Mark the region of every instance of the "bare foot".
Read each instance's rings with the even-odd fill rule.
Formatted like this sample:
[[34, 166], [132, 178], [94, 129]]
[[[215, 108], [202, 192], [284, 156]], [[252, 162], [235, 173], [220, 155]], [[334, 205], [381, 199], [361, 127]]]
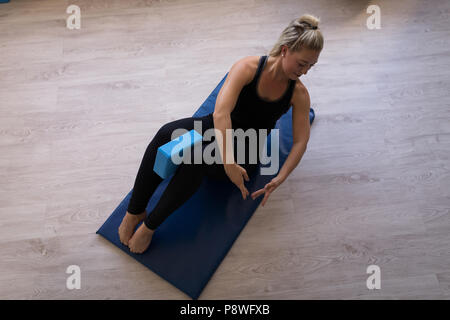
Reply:
[[138, 224], [146, 218], [146, 211], [142, 213], [137, 215], [130, 214], [128, 211], [124, 217], [118, 230], [120, 240], [124, 245], [128, 245], [130, 238], [131, 238], [135, 228]]
[[142, 253], [146, 251], [150, 244], [154, 231], [154, 230], [149, 229], [143, 222], [142, 225], [138, 228], [129, 241], [129, 247], [131, 252], [136, 253]]

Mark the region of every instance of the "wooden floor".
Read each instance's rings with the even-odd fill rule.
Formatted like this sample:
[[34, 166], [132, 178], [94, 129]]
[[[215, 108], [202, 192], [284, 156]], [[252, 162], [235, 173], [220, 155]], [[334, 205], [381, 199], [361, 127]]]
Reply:
[[[316, 66], [301, 78], [308, 88], [317, 117], [313, 125], [309, 146], [300, 164], [272, 196], [265, 207], [259, 207], [201, 295], [199, 299], [450, 299], [450, 100], [449, 95], [450, 63], [449, 1], [375, 1], [381, 7], [381, 30], [369, 30], [366, 25], [368, 1], [244, 0], [218, 1], [149, 1], [137, 0], [107, 1], [12, 0], [0, 8], [0, 299], [185, 299], [189, 297], [95, 233], [132, 187], [143, 154], [154, 133], [166, 122], [192, 115], [224, 76], [234, 62], [245, 56], [267, 54], [289, 21], [308, 12], [320, 17], [326, 44]], [[81, 30], [66, 29], [67, 6], [74, 3], [81, 7]], [[81, 290], [66, 290], [67, 266], [78, 265], [81, 269]], [[375, 264], [381, 268], [381, 290], [367, 290], [367, 266]]]

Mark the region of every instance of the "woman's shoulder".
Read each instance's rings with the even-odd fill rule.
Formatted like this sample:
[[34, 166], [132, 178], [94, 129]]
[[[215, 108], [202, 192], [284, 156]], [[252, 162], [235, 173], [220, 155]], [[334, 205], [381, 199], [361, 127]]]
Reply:
[[309, 98], [309, 94], [307, 89], [305, 85], [299, 80], [301, 79], [297, 79], [295, 83], [295, 84], [293, 92], [290, 103], [292, 105], [295, 100], [302, 100], [306, 98]]
[[245, 85], [247, 85], [251, 83], [251, 82], [254, 78], [256, 74], [259, 63], [260, 56], [246, 56], [238, 60], [238, 63], [242, 63], [245, 67], [247, 78]]
[[240, 59], [240, 61], [241, 61], [250, 67], [257, 69], [257, 67], [259, 63], [260, 56], [246, 56]]

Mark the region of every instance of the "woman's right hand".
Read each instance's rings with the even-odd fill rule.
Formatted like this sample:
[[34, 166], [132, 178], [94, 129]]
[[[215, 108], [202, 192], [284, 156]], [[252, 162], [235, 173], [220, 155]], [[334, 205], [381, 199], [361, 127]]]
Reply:
[[249, 194], [249, 193], [247, 189], [244, 184], [244, 179], [249, 182], [249, 178], [245, 169], [241, 166], [235, 163], [231, 164], [226, 164], [225, 167], [225, 171], [227, 175], [230, 179], [241, 191], [244, 201]]

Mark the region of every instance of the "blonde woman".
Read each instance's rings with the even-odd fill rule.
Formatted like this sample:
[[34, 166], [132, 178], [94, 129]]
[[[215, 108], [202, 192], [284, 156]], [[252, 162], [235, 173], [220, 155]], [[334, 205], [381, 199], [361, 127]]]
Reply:
[[[162, 126], [148, 146], [138, 171], [129, 205], [118, 231], [121, 242], [129, 247], [131, 252], [142, 253], [148, 248], [155, 229], [172, 213], [196, 192], [205, 176], [227, 180], [238, 187], [244, 200], [250, 194], [243, 182], [249, 180], [248, 173], [256, 169], [259, 164], [251, 164], [247, 161], [241, 165], [235, 163], [236, 153], [236, 145], [230, 151], [225, 148], [220, 150], [222, 163], [209, 164], [181, 163], [152, 212], [147, 215], [146, 207], [151, 196], [162, 180], [153, 170], [154, 163], [158, 147], [170, 141], [173, 130], [183, 128], [189, 131], [194, 128], [194, 121], [202, 121], [202, 130], [213, 128], [220, 131], [226, 141], [225, 129], [267, 129], [269, 133], [279, 118], [292, 107], [293, 145], [288, 157], [277, 175], [263, 188], [252, 193], [252, 199], [264, 194], [263, 207], [272, 192], [283, 182], [300, 161], [306, 149], [310, 127], [309, 120], [310, 102], [308, 91], [298, 78], [305, 74], [317, 63], [324, 41], [318, 25], [320, 19], [308, 14], [290, 22], [281, 34], [268, 56], [247, 56], [234, 63], [217, 97], [214, 112], [202, 117], [189, 117], [173, 121]], [[228, 161], [227, 155], [234, 154], [233, 162]], [[142, 225], [134, 232], [137, 225], [143, 221]], [[225, 146], [228, 142], [222, 141]]]

